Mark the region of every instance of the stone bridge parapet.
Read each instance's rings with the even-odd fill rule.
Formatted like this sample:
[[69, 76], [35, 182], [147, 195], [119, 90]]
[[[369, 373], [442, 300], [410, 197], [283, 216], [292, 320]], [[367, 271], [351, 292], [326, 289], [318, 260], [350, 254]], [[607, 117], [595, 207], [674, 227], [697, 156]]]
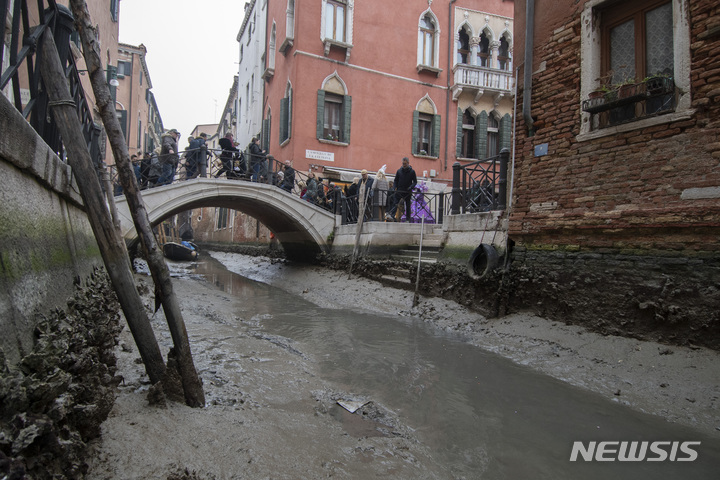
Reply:
[[[273, 185], [234, 180], [198, 178], [169, 185], [143, 190], [142, 195], [151, 224], [155, 226], [165, 219], [180, 212], [201, 207], [224, 207], [243, 212], [255, 218], [265, 225], [274, 233], [288, 257], [297, 260], [307, 260], [314, 257], [317, 253], [329, 251], [328, 237], [334, 230], [336, 222], [335, 215]], [[137, 234], [125, 197], [122, 195], [115, 198], [123, 236], [130, 245], [137, 240]]]

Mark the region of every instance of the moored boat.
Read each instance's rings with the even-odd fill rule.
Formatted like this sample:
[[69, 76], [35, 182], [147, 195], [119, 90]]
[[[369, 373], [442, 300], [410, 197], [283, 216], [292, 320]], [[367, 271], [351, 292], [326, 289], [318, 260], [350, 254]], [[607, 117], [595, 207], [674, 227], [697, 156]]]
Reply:
[[163, 243], [163, 252], [166, 258], [179, 261], [190, 261], [198, 259], [198, 248], [193, 242], [183, 241], [182, 243], [170, 242]]

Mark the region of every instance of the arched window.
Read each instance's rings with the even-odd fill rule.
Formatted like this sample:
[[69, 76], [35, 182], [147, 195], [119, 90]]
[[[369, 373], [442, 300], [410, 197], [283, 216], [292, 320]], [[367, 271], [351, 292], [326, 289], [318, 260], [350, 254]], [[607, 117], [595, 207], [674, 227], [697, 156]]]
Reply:
[[346, 86], [336, 73], [326, 78], [323, 84], [323, 88], [318, 91], [317, 104], [317, 139], [322, 140], [348, 144], [350, 140], [351, 112], [352, 99], [347, 93]]
[[461, 64], [470, 64], [470, 36], [465, 27], [458, 32], [457, 47], [456, 63]]
[[500, 38], [500, 43], [498, 51], [498, 68], [502, 70], [508, 70], [510, 62], [509, 51], [509, 43], [505, 35]]
[[479, 38], [478, 49], [478, 60], [477, 65], [484, 67], [490, 67], [491, 60], [490, 43], [489, 35], [484, 31]]
[[435, 23], [430, 15], [426, 13], [423, 17], [420, 23], [420, 41], [419, 48], [421, 56], [420, 59], [421, 64], [429, 66], [435, 66], [434, 62], [435, 54], [434, 42], [436, 31]]
[[413, 155], [435, 157], [439, 157], [440, 149], [440, 115], [437, 115], [435, 105], [428, 95], [422, 98], [413, 112], [413, 128], [412, 151]]

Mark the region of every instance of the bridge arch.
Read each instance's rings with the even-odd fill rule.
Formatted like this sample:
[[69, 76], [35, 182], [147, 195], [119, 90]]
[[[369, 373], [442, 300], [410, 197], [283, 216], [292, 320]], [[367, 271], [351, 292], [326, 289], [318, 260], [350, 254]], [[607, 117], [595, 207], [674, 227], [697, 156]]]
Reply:
[[[171, 216], [186, 210], [202, 207], [224, 207], [240, 211], [254, 217], [264, 224], [273, 232], [283, 248], [288, 258], [296, 260], [308, 260], [315, 257], [318, 253], [330, 251], [327, 239], [335, 226], [335, 216], [329, 212], [301, 199], [297, 196], [271, 185], [234, 180], [198, 178], [191, 180], [145, 190], [142, 195], [150, 222], [154, 226]], [[130, 244], [137, 242], [137, 235], [127, 203], [124, 196], [120, 196], [115, 199], [123, 237]]]

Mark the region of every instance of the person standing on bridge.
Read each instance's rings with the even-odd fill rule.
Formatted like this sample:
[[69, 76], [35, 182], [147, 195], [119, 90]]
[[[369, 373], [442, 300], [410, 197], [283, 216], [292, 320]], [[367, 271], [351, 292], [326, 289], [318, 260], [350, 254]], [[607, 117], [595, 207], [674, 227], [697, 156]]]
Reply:
[[401, 168], [397, 170], [394, 181], [395, 185], [397, 202], [397, 208], [395, 214], [395, 220], [399, 222], [402, 217], [402, 206], [404, 205], [406, 220], [409, 224], [411, 221], [411, 213], [412, 191], [417, 184], [417, 177], [415, 172], [409, 163], [409, 159], [405, 156], [402, 160], [402, 164]]
[[290, 193], [294, 187], [295, 179], [295, 171], [291, 164], [291, 160], [285, 160], [284, 165], [284, 178], [280, 188]]
[[234, 170], [233, 159], [239, 152], [233, 140], [233, 134], [229, 131], [225, 136], [219, 140], [219, 145], [222, 151], [221, 152], [220, 158], [222, 166], [216, 175], [216, 178], [225, 173], [227, 179], [234, 179], [239, 178], [240, 171], [239, 173]]
[[260, 146], [258, 137], [253, 137], [251, 142], [248, 147], [250, 156], [250, 171], [252, 175], [252, 182], [258, 182], [264, 170], [266, 151], [262, 150]]
[[161, 150], [159, 159], [162, 166], [161, 175], [157, 183], [159, 185], [164, 185], [172, 183], [174, 175], [179, 159], [177, 142], [180, 136], [179, 132], [175, 129], [172, 129], [161, 136]]

